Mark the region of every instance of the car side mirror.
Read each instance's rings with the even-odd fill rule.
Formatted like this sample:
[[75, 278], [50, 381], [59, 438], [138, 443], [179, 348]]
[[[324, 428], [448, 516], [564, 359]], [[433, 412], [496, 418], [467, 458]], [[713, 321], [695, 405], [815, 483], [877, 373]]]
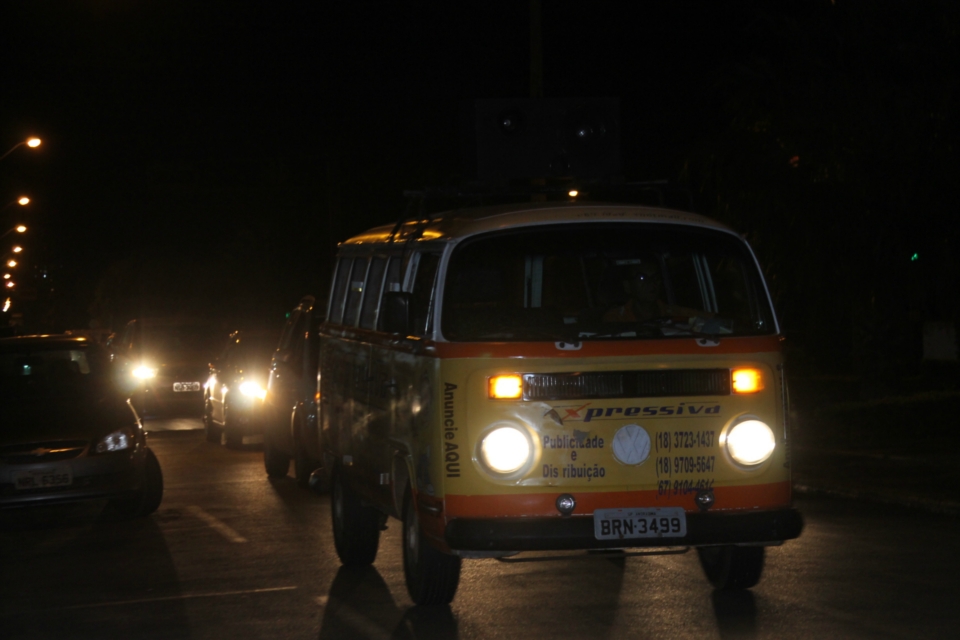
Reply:
[[409, 292], [386, 292], [383, 296], [381, 307], [381, 327], [383, 331], [394, 334], [408, 335], [411, 329], [410, 312], [412, 296]]

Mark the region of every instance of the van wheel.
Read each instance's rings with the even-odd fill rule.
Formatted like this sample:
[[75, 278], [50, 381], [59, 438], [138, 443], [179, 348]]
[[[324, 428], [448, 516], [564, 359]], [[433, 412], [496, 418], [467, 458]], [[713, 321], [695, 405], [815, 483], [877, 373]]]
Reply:
[[221, 429], [213, 422], [212, 413], [212, 403], [207, 399], [204, 404], [203, 415], [203, 423], [205, 434], [205, 438], [207, 442], [215, 443], [219, 444], [221, 440]]
[[140, 488], [132, 497], [119, 500], [115, 500], [110, 503], [111, 507], [122, 516], [126, 518], [144, 517], [156, 511], [162, 501], [163, 491], [163, 479], [161, 467], [153, 451], [147, 448], [144, 463], [144, 472]]
[[298, 427], [294, 441], [294, 471], [297, 484], [302, 488], [309, 488], [309, 484], [311, 473], [321, 466], [319, 462], [308, 455], [303, 444], [303, 440], [302, 431]]
[[284, 453], [276, 449], [271, 443], [269, 438], [264, 436], [264, 464], [267, 475], [272, 478], [278, 478], [287, 476], [289, 468], [290, 457]]
[[744, 547], [728, 545], [729, 546], [701, 547], [697, 549], [701, 565], [710, 584], [716, 589], [735, 590], [749, 589], [757, 584], [761, 577], [764, 565], [765, 547], [759, 546]]
[[408, 485], [404, 498], [403, 517], [403, 561], [406, 583], [410, 597], [418, 605], [435, 605], [450, 604], [458, 587], [461, 570], [461, 558], [438, 551], [425, 541], [421, 530], [416, 502]]
[[350, 566], [365, 566], [373, 563], [377, 554], [380, 536], [380, 513], [372, 507], [364, 505], [357, 494], [349, 487], [342, 471], [338, 469], [334, 474], [331, 496], [332, 519], [335, 547], [342, 564]]

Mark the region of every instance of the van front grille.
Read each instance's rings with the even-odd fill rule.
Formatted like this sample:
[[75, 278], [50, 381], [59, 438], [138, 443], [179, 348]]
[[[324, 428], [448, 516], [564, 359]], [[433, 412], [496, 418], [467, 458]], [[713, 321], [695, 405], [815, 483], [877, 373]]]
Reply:
[[523, 399], [532, 401], [643, 397], [706, 396], [730, 395], [730, 369], [698, 369], [694, 370], [671, 370], [539, 374], [523, 374]]

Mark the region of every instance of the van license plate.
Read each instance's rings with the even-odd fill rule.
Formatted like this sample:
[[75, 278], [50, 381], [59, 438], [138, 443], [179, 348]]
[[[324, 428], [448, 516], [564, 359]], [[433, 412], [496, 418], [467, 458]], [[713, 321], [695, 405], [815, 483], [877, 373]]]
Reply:
[[200, 382], [173, 382], [173, 392], [185, 392], [200, 391]]
[[684, 508], [679, 507], [665, 507], [661, 508], [605, 509], [595, 510], [594, 515], [595, 538], [599, 540], [616, 540], [632, 538], [641, 538], [682, 537], [686, 536], [686, 521]]
[[25, 490], [68, 486], [72, 484], [72, 470], [70, 466], [64, 465], [54, 467], [31, 470], [21, 471], [14, 474], [14, 483], [17, 490]]

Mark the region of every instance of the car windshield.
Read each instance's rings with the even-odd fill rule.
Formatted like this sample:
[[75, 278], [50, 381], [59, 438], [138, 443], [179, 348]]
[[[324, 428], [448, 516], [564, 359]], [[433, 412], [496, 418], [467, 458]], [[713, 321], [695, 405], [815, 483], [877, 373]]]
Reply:
[[720, 231], [672, 225], [636, 224], [602, 224], [543, 227], [485, 235], [456, 247], [447, 270], [441, 319], [442, 335], [450, 341], [477, 341], [643, 339], [697, 336], [746, 336], [773, 333], [773, 315], [753, 257], [737, 237]]
[[142, 334], [143, 345], [145, 350], [157, 353], [208, 353], [218, 342], [218, 333], [211, 327], [196, 325], [170, 325], [166, 326], [160, 326], [144, 327]]
[[236, 344], [230, 357], [239, 366], [246, 369], [266, 369], [278, 341], [278, 336], [272, 335], [268, 337], [243, 338]]
[[101, 353], [85, 348], [32, 348], [25, 346], [20, 349], [0, 351], [0, 395], [18, 397], [26, 395], [60, 395], [85, 390], [92, 386], [106, 383], [109, 379], [107, 373], [108, 365]]

